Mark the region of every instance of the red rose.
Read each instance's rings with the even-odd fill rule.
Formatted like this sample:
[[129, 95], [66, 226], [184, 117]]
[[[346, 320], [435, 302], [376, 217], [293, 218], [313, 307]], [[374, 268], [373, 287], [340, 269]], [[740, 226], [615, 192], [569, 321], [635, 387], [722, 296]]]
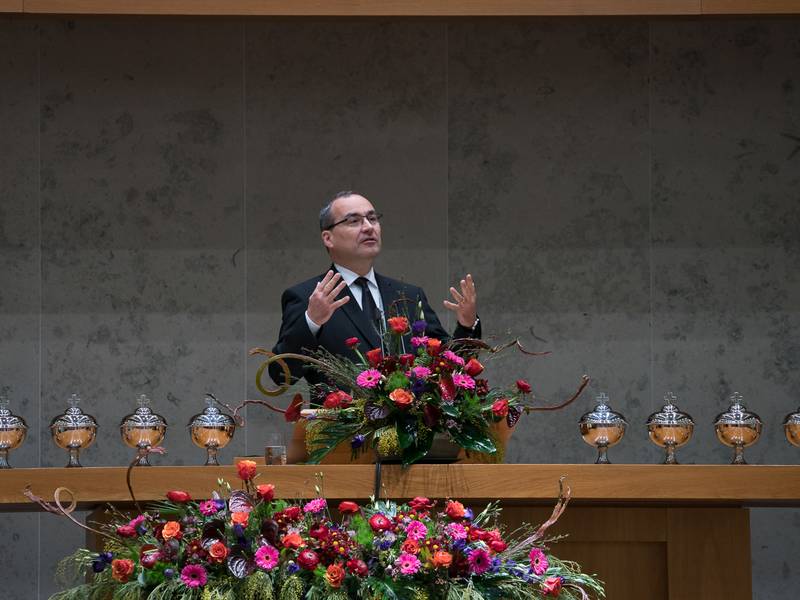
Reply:
[[328, 409], [347, 408], [352, 402], [352, 397], [344, 391], [338, 390], [339, 391], [332, 392], [327, 395], [323, 403], [323, 407]]
[[369, 523], [372, 529], [377, 532], [382, 531], [387, 531], [393, 528], [392, 523], [387, 517], [380, 513], [376, 513], [369, 519]]
[[352, 514], [357, 513], [360, 509], [358, 504], [354, 502], [350, 501], [344, 501], [339, 504], [338, 509], [341, 513], [346, 514]]
[[446, 506], [445, 509], [446, 514], [452, 519], [459, 520], [463, 518], [465, 514], [465, 508], [461, 502], [455, 501], [449, 501]]
[[410, 330], [409, 322], [406, 317], [397, 316], [387, 319], [387, 322], [392, 331], [397, 334], [402, 335], [406, 333]]
[[275, 486], [272, 484], [259, 484], [256, 489], [258, 495], [261, 500], [266, 501], [271, 501], [274, 497], [274, 490]]
[[383, 360], [383, 356], [382, 352], [380, 348], [376, 348], [371, 350], [370, 350], [365, 353], [367, 359], [369, 363], [373, 368], [377, 368]]
[[257, 466], [255, 462], [251, 460], [240, 460], [237, 464], [237, 473], [240, 479], [244, 481], [249, 481], [253, 479], [256, 474]]
[[554, 596], [554, 597], [559, 595], [561, 590], [562, 585], [562, 581], [561, 577], [557, 576], [551, 576], [546, 578], [544, 582], [541, 583], [541, 588], [545, 595]]
[[504, 418], [508, 414], [509, 404], [507, 399], [502, 398], [495, 401], [492, 405], [491, 410], [495, 417], [500, 418]]
[[284, 415], [286, 422], [297, 422], [300, 418], [303, 404], [303, 400], [302, 395], [299, 393], [295, 395], [290, 404], [285, 411]]
[[403, 388], [398, 388], [389, 393], [389, 398], [400, 408], [405, 408], [409, 406], [414, 400], [414, 395], [407, 390]]
[[522, 379], [516, 381], [516, 385], [518, 389], [521, 393], [526, 394], [531, 392], [531, 387], [527, 381]]
[[474, 378], [478, 375], [484, 370], [484, 367], [477, 359], [473, 358], [468, 361], [464, 367], [463, 371], [467, 374]]
[[212, 562], [220, 563], [224, 562], [227, 557], [228, 553], [228, 547], [223, 543], [219, 541], [212, 543], [208, 550], [208, 556]]
[[319, 563], [320, 560], [318, 555], [312, 550], [307, 549], [302, 551], [298, 556], [297, 561], [300, 566], [304, 569], [308, 570], [313, 571]]
[[414, 509], [418, 511], [423, 510], [430, 510], [435, 506], [435, 502], [431, 500], [426, 497], [415, 497], [409, 502], [409, 506]]
[[183, 491], [178, 491], [176, 490], [167, 492], [166, 496], [170, 501], [178, 503], [183, 503], [191, 501], [191, 497], [187, 492]]
[[338, 564], [332, 564], [327, 568], [325, 576], [326, 583], [333, 588], [339, 588], [344, 580], [346, 574], [344, 569]]
[[315, 539], [320, 540], [325, 540], [328, 538], [329, 532], [328, 528], [324, 524], [320, 523], [315, 523], [309, 530], [309, 536]]
[[117, 528], [116, 532], [120, 537], [129, 538], [137, 537], [138, 534], [135, 528], [129, 525], [124, 525]]
[[438, 354], [441, 349], [441, 341], [434, 338], [430, 338], [427, 342], [427, 351], [429, 355], [434, 356]]
[[505, 551], [508, 546], [504, 541], [500, 540], [491, 540], [489, 543], [490, 548], [495, 552], [499, 553]]
[[283, 514], [286, 519], [290, 521], [297, 521], [301, 516], [301, 510], [299, 506], [291, 506], [284, 509]]
[[477, 527], [473, 527], [469, 529], [468, 536], [469, 540], [474, 542], [480, 540], [484, 541], [486, 533], [485, 531]]
[[400, 364], [406, 367], [410, 367], [413, 363], [415, 358], [416, 357], [412, 354], [405, 353], [407, 354], [402, 354], [398, 357]]
[[345, 340], [345, 344], [351, 349], [355, 349], [359, 344], [360, 343], [359, 338], [355, 337], [351, 337]]
[[122, 583], [124, 583], [128, 581], [134, 570], [134, 564], [132, 560], [128, 559], [114, 559], [111, 564], [112, 570], [112, 575], [114, 579]]
[[347, 561], [346, 565], [348, 570], [353, 574], [362, 577], [366, 576], [368, 573], [368, 567], [364, 561], [359, 559], [352, 559]]

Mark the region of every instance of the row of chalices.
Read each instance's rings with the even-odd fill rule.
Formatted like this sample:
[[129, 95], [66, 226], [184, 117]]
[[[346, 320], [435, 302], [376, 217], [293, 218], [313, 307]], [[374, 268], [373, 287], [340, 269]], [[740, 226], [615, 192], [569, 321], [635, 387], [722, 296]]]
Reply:
[[[758, 415], [746, 409], [742, 404], [742, 396], [736, 391], [731, 397], [731, 404], [727, 411], [719, 414], [714, 421], [715, 432], [720, 442], [734, 449], [732, 464], [745, 464], [744, 449], [757, 441], [760, 436], [763, 424]], [[660, 410], [650, 415], [646, 423], [650, 440], [666, 450], [664, 464], [677, 464], [675, 450], [689, 442], [694, 430], [694, 422], [690, 415], [678, 409], [675, 404], [676, 396], [669, 392], [665, 397], [665, 404]], [[585, 442], [597, 448], [598, 452], [596, 464], [609, 464], [607, 449], [620, 442], [628, 426], [624, 416], [610, 408], [607, 394], [602, 393], [597, 396], [597, 405], [593, 410], [583, 415], [579, 421], [580, 432]], [[783, 424], [786, 438], [792, 445], [800, 447], [800, 409], [794, 413], [787, 415]]]
[[[69, 453], [67, 467], [81, 467], [79, 457], [80, 451], [91, 446], [96, 439], [98, 427], [97, 420], [91, 415], [83, 412], [80, 407], [80, 397], [74, 393], [67, 401], [68, 407], [65, 412], [52, 420], [50, 426], [51, 436], [55, 444]], [[166, 435], [167, 423], [165, 419], [151, 410], [149, 398], [142, 393], [137, 400], [138, 408], [121, 420], [120, 433], [123, 441], [127, 446], [136, 449], [136, 465], [149, 467], [148, 457], [151, 449], [159, 445]], [[219, 449], [225, 447], [233, 437], [236, 426], [233, 418], [219, 410], [212, 396], [207, 396], [205, 411], [193, 416], [188, 425], [193, 443], [207, 451], [206, 465], [218, 465], [217, 454]], [[22, 444], [29, 428], [23, 419], [11, 413], [6, 397], [0, 397], [0, 468], [11, 468], [8, 459], [9, 452]]]

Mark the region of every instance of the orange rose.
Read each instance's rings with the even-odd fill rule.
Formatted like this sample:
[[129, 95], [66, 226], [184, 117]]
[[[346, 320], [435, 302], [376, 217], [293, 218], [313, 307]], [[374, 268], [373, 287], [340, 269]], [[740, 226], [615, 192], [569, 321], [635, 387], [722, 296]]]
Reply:
[[233, 512], [231, 515], [231, 519], [233, 524], [237, 524], [243, 526], [241, 527], [246, 527], [248, 522], [249, 516], [249, 512]]
[[410, 329], [409, 322], [406, 317], [397, 316], [387, 319], [387, 323], [394, 333], [401, 335], [407, 333]]
[[406, 539], [403, 543], [401, 547], [401, 551], [411, 554], [418, 554], [420, 550], [419, 544], [415, 540], [411, 539]]
[[290, 533], [282, 538], [282, 544], [284, 548], [298, 549], [306, 545], [305, 544], [302, 538], [299, 534], [295, 533]]
[[228, 554], [228, 548], [224, 543], [217, 541], [210, 546], [208, 550], [208, 554], [210, 558], [213, 562], [221, 563], [224, 562]]
[[180, 534], [181, 530], [181, 526], [179, 522], [175, 521], [168, 521], [164, 526], [162, 530], [162, 536], [164, 540], [168, 540], [172, 539], [176, 537]]
[[445, 510], [446, 514], [452, 519], [456, 520], [461, 519], [465, 516], [465, 509], [462, 503], [455, 501], [451, 501], [447, 503]]
[[403, 388], [398, 388], [393, 391], [389, 394], [389, 398], [400, 408], [406, 408], [413, 402], [414, 398], [413, 394], [407, 390]]
[[112, 577], [119, 582], [124, 583], [128, 581], [134, 570], [134, 564], [132, 560], [128, 559], [114, 559], [111, 564], [112, 570]]
[[345, 576], [345, 571], [339, 564], [332, 564], [326, 569], [325, 580], [332, 588], [340, 588]]
[[443, 551], [436, 551], [431, 558], [431, 562], [435, 568], [443, 567], [448, 568], [452, 565], [452, 556], [449, 552]]
[[264, 501], [271, 501], [274, 497], [274, 484], [261, 484], [257, 486], [257, 493], [260, 499]]
[[237, 469], [238, 475], [241, 479], [245, 481], [249, 481], [253, 479], [256, 474], [256, 470], [257, 466], [255, 462], [251, 460], [242, 460], [237, 463]]
[[441, 349], [441, 341], [434, 338], [430, 338], [427, 343], [427, 349], [428, 353], [432, 356], [436, 356]]

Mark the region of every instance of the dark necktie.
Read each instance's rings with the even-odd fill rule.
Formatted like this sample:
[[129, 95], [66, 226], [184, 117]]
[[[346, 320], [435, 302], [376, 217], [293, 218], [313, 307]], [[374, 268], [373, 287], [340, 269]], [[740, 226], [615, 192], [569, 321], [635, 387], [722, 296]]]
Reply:
[[380, 333], [381, 329], [378, 324], [378, 321], [380, 313], [369, 288], [368, 281], [365, 277], [360, 277], [356, 279], [356, 283], [361, 287], [362, 293], [362, 311], [368, 322]]

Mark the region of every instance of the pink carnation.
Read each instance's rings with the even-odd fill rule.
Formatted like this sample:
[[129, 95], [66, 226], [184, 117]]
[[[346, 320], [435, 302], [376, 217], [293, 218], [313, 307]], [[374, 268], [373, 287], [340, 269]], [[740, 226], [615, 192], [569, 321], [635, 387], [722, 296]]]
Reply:
[[411, 338], [411, 343], [414, 348], [418, 348], [418, 347], [427, 345], [429, 338], [426, 336], [420, 336]]
[[473, 378], [468, 375], [462, 374], [457, 374], [452, 375], [453, 384], [457, 387], [465, 389], [475, 389], [475, 382]]
[[411, 369], [411, 373], [415, 378], [420, 379], [425, 379], [429, 377], [432, 373], [430, 368], [422, 366], [418, 366]]
[[467, 535], [466, 529], [461, 524], [457, 523], [450, 523], [445, 529], [445, 533], [455, 541], [460, 540], [466, 539]]
[[373, 388], [377, 387], [381, 379], [381, 372], [375, 369], [367, 369], [359, 374], [356, 381], [359, 386], [365, 388]]
[[529, 554], [530, 564], [535, 575], [540, 576], [546, 572], [549, 566], [549, 562], [544, 552], [538, 548], [532, 548]]
[[454, 364], [461, 366], [465, 365], [464, 359], [460, 357], [453, 352], [448, 350], [442, 353], [442, 357]]
[[416, 520], [412, 520], [406, 527], [406, 534], [408, 538], [418, 542], [424, 540], [427, 535], [427, 527], [421, 522]]
[[395, 560], [394, 564], [400, 571], [404, 575], [412, 575], [417, 573], [421, 566], [421, 561], [413, 554], [407, 553], [403, 553]]
[[322, 511], [327, 507], [327, 503], [326, 499], [322, 498], [317, 498], [310, 501], [304, 505], [303, 509], [305, 513], [318, 513]]
[[255, 563], [262, 569], [268, 571], [273, 569], [278, 563], [279, 557], [279, 553], [277, 549], [270, 545], [264, 545], [259, 547], [255, 554]]

